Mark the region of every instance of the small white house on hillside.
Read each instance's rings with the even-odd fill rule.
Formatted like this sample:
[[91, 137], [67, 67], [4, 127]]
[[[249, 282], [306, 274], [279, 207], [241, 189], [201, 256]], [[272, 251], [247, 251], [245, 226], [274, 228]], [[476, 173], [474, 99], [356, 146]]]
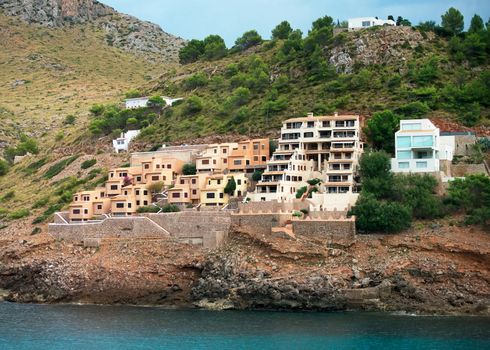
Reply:
[[428, 119], [413, 119], [411, 120], [400, 120], [400, 130], [395, 133], [396, 158], [392, 158], [391, 165], [392, 171], [404, 173], [415, 172], [419, 173], [440, 172], [440, 160], [452, 161], [455, 147], [455, 141], [454, 136], [440, 136], [440, 130]]
[[[141, 97], [137, 98], [125, 99], [125, 108], [128, 109], [144, 108], [148, 106], [149, 98], [150, 97]], [[165, 101], [167, 106], [171, 106], [176, 102], [181, 100], [184, 98], [173, 98], [165, 96], [161, 96], [164, 101]]]
[[130, 142], [136, 137], [140, 134], [140, 130], [131, 130], [125, 133], [121, 133], [121, 136], [113, 141], [113, 146], [116, 153], [118, 153], [122, 151], [128, 152]]
[[350, 31], [377, 26], [396, 26], [396, 22], [392, 20], [385, 20], [379, 19], [376, 17], [362, 17], [358, 18], [354, 18], [348, 19], [348, 30]]

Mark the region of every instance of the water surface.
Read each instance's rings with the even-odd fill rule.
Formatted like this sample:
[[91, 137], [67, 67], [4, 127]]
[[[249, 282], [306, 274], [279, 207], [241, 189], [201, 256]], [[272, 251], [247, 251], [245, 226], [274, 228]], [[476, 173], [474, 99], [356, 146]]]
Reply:
[[490, 318], [478, 317], [443, 317], [399, 315], [380, 313], [297, 313], [275, 312], [213, 312], [194, 310], [167, 310], [163, 309], [115, 306], [34, 305], [0, 303], [0, 350], [19, 349], [212, 349], [425, 349], [490, 349]]

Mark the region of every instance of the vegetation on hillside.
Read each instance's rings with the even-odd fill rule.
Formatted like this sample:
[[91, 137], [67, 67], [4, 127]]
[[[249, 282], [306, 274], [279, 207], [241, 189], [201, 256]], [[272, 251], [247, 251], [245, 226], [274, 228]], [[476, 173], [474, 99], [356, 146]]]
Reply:
[[[183, 67], [164, 75], [148, 92], [185, 97], [185, 102], [166, 110], [140, 137], [151, 143], [174, 141], [222, 133], [261, 134], [277, 129], [285, 118], [304, 115], [308, 110], [320, 115], [337, 111], [348, 111], [370, 115], [377, 112], [390, 113], [398, 117], [411, 118], [434, 115], [451, 118], [467, 126], [490, 124], [490, 72], [488, 68], [490, 47], [490, 33], [488, 23], [482, 25], [476, 15], [468, 32], [461, 32], [458, 18], [452, 19], [459, 11], [453, 9], [444, 14], [441, 27], [430, 20], [410, 29], [422, 38], [414, 48], [407, 43], [396, 47], [399, 59], [381, 64], [364, 64], [356, 58], [356, 41], [381, 31], [397, 30], [401, 36], [411, 36], [409, 28], [372, 28], [352, 33], [346, 32], [333, 36], [335, 24], [329, 15], [316, 20], [306, 36], [285, 22], [280, 23], [273, 31], [271, 40], [264, 41], [255, 31], [249, 31], [239, 38], [231, 49], [225, 49], [223, 39], [213, 34], [202, 41], [192, 40], [181, 52]], [[351, 72], [344, 72], [342, 67], [331, 62], [330, 58], [337, 50], [348, 50], [356, 62]]]

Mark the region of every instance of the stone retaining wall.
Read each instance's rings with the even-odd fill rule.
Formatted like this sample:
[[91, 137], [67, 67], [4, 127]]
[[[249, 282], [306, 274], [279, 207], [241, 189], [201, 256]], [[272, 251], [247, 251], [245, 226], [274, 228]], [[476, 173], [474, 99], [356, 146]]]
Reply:
[[248, 214], [238, 213], [236, 214], [232, 214], [232, 224], [238, 227], [243, 228], [247, 230], [251, 230], [255, 233], [262, 234], [266, 235], [271, 233], [272, 227], [285, 226], [288, 221], [292, 220], [292, 213], [272, 213], [252, 214]]
[[484, 164], [482, 163], [480, 164], [458, 164], [452, 165], [452, 176], [455, 177], [464, 177], [469, 175], [478, 174], [480, 174], [479, 173], [488, 175]]
[[126, 218], [108, 218], [101, 222], [87, 223], [79, 223], [63, 224], [57, 223], [49, 224], [49, 233], [56, 239], [62, 239], [66, 241], [77, 242], [84, 242], [85, 240], [110, 237], [130, 238], [151, 237], [160, 237], [164, 238], [170, 236], [167, 231], [147, 218], [139, 217], [130, 217]]
[[356, 232], [355, 227], [355, 218], [353, 217], [348, 219], [332, 220], [302, 219], [293, 219], [292, 222], [293, 232], [295, 235], [314, 236], [321, 238], [325, 238], [329, 237], [336, 238], [353, 238]]

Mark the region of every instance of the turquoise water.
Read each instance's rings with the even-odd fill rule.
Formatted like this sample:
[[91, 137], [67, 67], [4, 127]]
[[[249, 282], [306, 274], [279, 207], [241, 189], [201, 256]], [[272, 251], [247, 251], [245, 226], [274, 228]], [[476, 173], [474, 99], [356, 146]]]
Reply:
[[145, 308], [114, 306], [30, 305], [0, 303], [0, 349], [147, 349], [361, 349], [490, 349], [490, 318], [470, 317], [421, 317], [376, 313], [295, 313], [273, 312], [213, 312], [190, 310], [167, 310], [156, 308]]

